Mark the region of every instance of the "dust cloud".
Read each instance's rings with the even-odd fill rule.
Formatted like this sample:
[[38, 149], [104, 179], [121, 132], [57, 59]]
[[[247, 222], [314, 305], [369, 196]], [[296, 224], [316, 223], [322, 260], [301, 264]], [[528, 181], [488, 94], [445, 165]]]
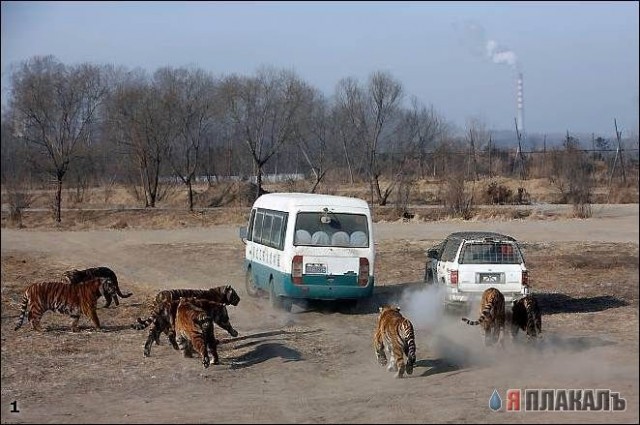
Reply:
[[476, 320], [479, 314], [479, 302], [475, 299], [464, 309], [445, 309], [443, 288], [434, 285], [418, 290], [405, 290], [401, 295], [398, 303], [404, 316], [411, 320], [415, 328], [418, 357], [434, 359], [456, 368], [496, 366], [508, 373], [517, 376], [523, 367], [536, 368], [542, 376], [570, 376], [587, 371], [591, 376], [610, 376], [612, 371], [603, 369], [602, 365], [608, 363], [593, 350], [614, 343], [601, 338], [586, 336], [577, 336], [572, 332], [563, 333], [559, 332], [550, 333], [545, 330], [545, 316], [542, 317], [542, 336], [529, 340], [521, 329], [514, 337], [511, 331], [511, 303], [506, 304], [506, 321], [502, 336], [503, 344], [485, 345], [482, 326], [471, 326], [461, 321], [463, 316]]

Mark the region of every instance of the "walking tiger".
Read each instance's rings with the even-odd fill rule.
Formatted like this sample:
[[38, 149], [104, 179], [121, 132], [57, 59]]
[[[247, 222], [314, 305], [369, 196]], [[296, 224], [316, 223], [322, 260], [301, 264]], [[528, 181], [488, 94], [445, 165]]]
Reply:
[[63, 277], [71, 284], [77, 284], [99, 277], [111, 280], [115, 286], [117, 292], [113, 295], [107, 294], [104, 295], [105, 299], [105, 303], [104, 307], [108, 308], [113, 300], [118, 307], [119, 303], [118, 296], [122, 298], [127, 298], [133, 295], [132, 293], [124, 294], [120, 290], [117, 277], [114, 271], [107, 267], [93, 267], [81, 270], [74, 269], [64, 272]]
[[505, 300], [503, 295], [497, 288], [488, 288], [483, 293], [480, 304], [480, 315], [478, 320], [474, 321], [464, 317], [463, 316], [462, 321], [470, 325], [477, 325], [482, 324], [484, 332], [484, 337], [485, 347], [499, 342], [503, 347], [504, 343], [505, 311]]
[[72, 320], [71, 327], [73, 332], [77, 332], [80, 313], [84, 314], [91, 319], [96, 329], [100, 329], [101, 325], [96, 312], [97, 302], [100, 296], [108, 297], [117, 295], [117, 290], [114, 282], [110, 279], [95, 277], [80, 284], [72, 285], [66, 282], [58, 281], [51, 281], [32, 283], [26, 289], [22, 298], [21, 313], [16, 323], [15, 330], [21, 327], [27, 317], [34, 330], [41, 330], [40, 321], [45, 312], [49, 310], [71, 316]]
[[374, 348], [378, 362], [382, 365], [387, 365], [387, 371], [396, 371], [395, 377], [402, 378], [405, 372], [410, 375], [413, 371], [416, 360], [416, 350], [414, 329], [411, 321], [402, 315], [399, 307], [386, 305], [379, 308], [379, 313], [373, 341]]
[[541, 313], [537, 302], [533, 295], [528, 295], [526, 296], [514, 301], [512, 306], [511, 329], [512, 338], [514, 339], [520, 329], [526, 332], [528, 340], [531, 341], [535, 338], [541, 337]]
[[226, 311], [226, 305], [206, 300], [199, 300], [195, 298], [185, 298], [181, 297], [177, 305], [175, 320], [176, 341], [180, 350], [182, 350], [185, 357], [191, 357], [194, 350], [199, 353], [202, 359], [203, 367], [208, 368], [210, 364], [210, 359], [208, 353], [211, 349], [214, 364], [219, 364], [219, 360], [216, 341], [213, 326], [217, 313], [222, 311]]

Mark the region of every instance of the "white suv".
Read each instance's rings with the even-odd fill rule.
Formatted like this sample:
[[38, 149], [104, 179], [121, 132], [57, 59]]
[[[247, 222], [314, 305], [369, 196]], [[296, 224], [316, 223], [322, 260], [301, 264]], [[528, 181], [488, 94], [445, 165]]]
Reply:
[[450, 234], [439, 244], [427, 250], [427, 260], [425, 270], [425, 283], [439, 285], [444, 288], [444, 300], [446, 304], [464, 304], [475, 298], [479, 298], [486, 289], [493, 287], [499, 290], [505, 297], [505, 302], [510, 302], [529, 293], [529, 276], [521, 250], [517, 242], [513, 237], [493, 232], [476, 232], [458, 232]]

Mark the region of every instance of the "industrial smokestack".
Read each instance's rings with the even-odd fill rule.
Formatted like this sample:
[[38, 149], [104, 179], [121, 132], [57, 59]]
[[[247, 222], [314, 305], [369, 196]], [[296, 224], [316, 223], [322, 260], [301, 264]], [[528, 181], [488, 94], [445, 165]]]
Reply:
[[519, 71], [517, 81], [517, 122], [518, 130], [524, 138], [525, 132], [524, 117], [523, 94], [523, 77], [522, 72]]

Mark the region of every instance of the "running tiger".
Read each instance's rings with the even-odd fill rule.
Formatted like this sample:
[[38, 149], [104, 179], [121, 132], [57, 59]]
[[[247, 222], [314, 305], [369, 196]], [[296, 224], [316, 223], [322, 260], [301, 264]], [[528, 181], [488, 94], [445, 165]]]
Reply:
[[231, 285], [225, 285], [207, 289], [176, 289], [160, 291], [156, 296], [156, 302], [160, 302], [164, 300], [172, 301], [173, 300], [178, 300], [182, 297], [195, 297], [201, 299], [205, 299], [230, 305], [237, 306], [240, 301], [240, 297]]
[[[156, 295], [155, 302], [152, 308], [152, 314], [144, 322], [141, 318], [137, 318], [137, 322], [131, 326], [137, 330], [142, 330], [149, 326], [155, 319], [158, 314], [160, 304], [166, 301], [170, 302], [174, 300], [178, 301], [182, 297], [193, 297], [218, 302], [224, 304], [236, 306], [240, 303], [240, 298], [234, 288], [230, 284], [207, 289], [179, 289], [165, 290], [161, 291]], [[176, 317], [174, 312], [173, 317]]]
[[470, 325], [477, 325], [482, 324], [484, 331], [484, 340], [486, 347], [497, 342], [504, 346], [505, 309], [505, 300], [503, 294], [495, 288], [488, 288], [483, 293], [480, 305], [480, 315], [477, 321], [473, 321], [463, 317], [462, 321]]
[[193, 349], [200, 354], [204, 368], [208, 368], [210, 364], [210, 360], [207, 347], [210, 345], [213, 325], [212, 318], [208, 315], [206, 311], [192, 304], [193, 298], [180, 298], [178, 303], [175, 321], [176, 337], [177, 343], [179, 347], [183, 352], [184, 357], [192, 357]]
[[77, 332], [81, 312], [91, 319], [96, 329], [100, 329], [100, 322], [96, 313], [97, 301], [100, 296], [114, 296], [118, 292], [112, 280], [96, 277], [79, 284], [71, 285], [65, 282], [57, 281], [39, 282], [29, 285], [26, 289], [22, 298], [21, 313], [16, 323], [15, 331], [21, 327], [27, 317], [34, 330], [41, 331], [40, 321], [45, 312], [49, 310], [71, 316], [72, 320], [71, 328], [73, 332]]
[[395, 378], [402, 378], [405, 372], [410, 375], [413, 371], [416, 360], [416, 352], [414, 328], [410, 320], [404, 317], [400, 312], [400, 308], [395, 306], [388, 306], [386, 305], [379, 308], [379, 314], [373, 341], [374, 348], [378, 362], [383, 366], [388, 364], [387, 371], [396, 371]]
[[133, 293], [123, 294], [120, 290], [115, 272], [107, 267], [94, 267], [81, 270], [74, 269], [64, 272], [63, 277], [71, 284], [77, 284], [98, 277], [111, 279], [116, 289], [116, 294], [112, 295], [105, 295], [105, 308], [109, 307], [112, 301], [112, 296], [116, 306], [119, 305], [118, 295], [122, 298], [127, 298], [133, 295]]
[[[151, 325], [148, 336], [144, 346], [144, 356], [149, 358], [152, 345], [154, 341], [159, 345], [159, 337], [161, 333], [165, 333], [174, 349], [179, 349], [176, 339], [175, 322], [179, 300], [169, 301], [165, 300], [154, 305], [154, 310], [152, 314], [144, 323], [150, 323]], [[204, 310], [212, 318], [213, 322], [229, 333], [233, 337], [238, 336], [238, 332], [232, 327], [225, 304], [203, 299], [190, 298], [190, 303]], [[214, 364], [218, 364], [217, 359], [217, 353], [215, 336], [212, 329], [210, 344], [208, 347], [214, 355]], [[137, 329], [142, 329], [139, 323], [131, 326]]]
[[531, 295], [526, 296], [514, 301], [512, 306], [511, 329], [512, 338], [515, 339], [518, 332], [521, 329], [526, 332], [527, 337], [530, 342], [534, 338], [541, 337], [541, 314], [536, 299]]

